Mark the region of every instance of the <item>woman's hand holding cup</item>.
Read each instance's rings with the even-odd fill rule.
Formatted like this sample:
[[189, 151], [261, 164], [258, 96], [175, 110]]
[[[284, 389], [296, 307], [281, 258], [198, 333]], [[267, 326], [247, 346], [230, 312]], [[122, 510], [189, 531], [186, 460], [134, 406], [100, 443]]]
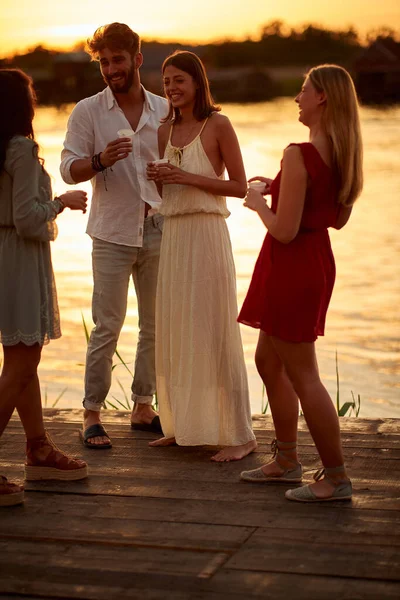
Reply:
[[260, 176], [256, 176], [248, 179], [248, 189], [255, 189], [263, 195], [267, 195], [271, 193], [271, 186], [273, 179]]
[[163, 159], [158, 159], [147, 163], [146, 174], [147, 175], [147, 179], [156, 181], [159, 177], [159, 171], [160, 167], [169, 163], [169, 160], [165, 158], [161, 158]]

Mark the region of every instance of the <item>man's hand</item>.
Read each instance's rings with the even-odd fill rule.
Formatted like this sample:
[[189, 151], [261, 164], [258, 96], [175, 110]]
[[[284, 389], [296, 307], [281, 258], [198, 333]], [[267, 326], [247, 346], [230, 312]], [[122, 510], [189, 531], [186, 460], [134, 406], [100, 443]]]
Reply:
[[113, 166], [117, 161], [125, 159], [132, 151], [132, 140], [129, 138], [120, 138], [113, 141], [109, 142], [105, 150], [100, 153], [100, 161], [103, 166], [107, 168]]

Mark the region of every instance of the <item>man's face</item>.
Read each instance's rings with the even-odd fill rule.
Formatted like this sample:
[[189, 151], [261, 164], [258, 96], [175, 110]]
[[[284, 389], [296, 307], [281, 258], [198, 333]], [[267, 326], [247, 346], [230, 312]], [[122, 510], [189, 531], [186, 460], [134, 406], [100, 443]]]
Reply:
[[112, 50], [108, 48], [99, 51], [99, 59], [101, 72], [104, 80], [115, 94], [124, 94], [128, 93], [133, 83], [135, 72], [137, 68], [132, 59], [130, 53], [124, 50]]

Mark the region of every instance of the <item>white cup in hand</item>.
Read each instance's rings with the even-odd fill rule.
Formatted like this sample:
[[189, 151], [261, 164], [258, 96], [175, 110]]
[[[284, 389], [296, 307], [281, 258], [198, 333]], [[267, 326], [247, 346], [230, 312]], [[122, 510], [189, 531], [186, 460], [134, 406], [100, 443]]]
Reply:
[[253, 181], [249, 183], [248, 184], [248, 189], [255, 189], [253, 190], [260, 192], [258, 193], [264, 194], [266, 189], [266, 184], [263, 182], [257, 181]]
[[117, 133], [118, 137], [121, 138], [131, 137], [133, 136], [135, 132], [131, 129], [119, 129]]

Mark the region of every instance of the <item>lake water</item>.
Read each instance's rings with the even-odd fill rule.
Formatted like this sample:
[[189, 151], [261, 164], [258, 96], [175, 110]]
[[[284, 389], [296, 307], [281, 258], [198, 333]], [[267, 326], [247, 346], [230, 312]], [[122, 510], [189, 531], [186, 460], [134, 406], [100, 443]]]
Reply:
[[[330, 231], [337, 267], [337, 279], [328, 315], [325, 336], [317, 341], [317, 351], [322, 378], [332, 396], [336, 398], [336, 379], [335, 354], [337, 350], [340, 381], [340, 403], [351, 400], [351, 392], [361, 396], [361, 417], [400, 417], [400, 345], [399, 340], [400, 260], [400, 107], [384, 109], [363, 108], [361, 112], [365, 152], [365, 190], [356, 204], [349, 224], [342, 231]], [[44, 401], [50, 407], [64, 390], [57, 407], [81, 407], [86, 342], [82, 322], [82, 314], [91, 328], [91, 240], [85, 233], [87, 216], [67, 211], [58, 218], [59, 236], [52, 248], [62, 323], [63, 337], [44, 347], [40, 373]], [[263, 175], [273, 178], [278, 170], [283, 148], [292, 141], [307, 141], [307, 129], [297, 122], [297, 109], [292, 99], [282, 98], [267, 103], [246, 105], [224, 105], [224, 111], [233, 123], [241, 145], [247, 176]], [[254, 265], [266, 231], [256, 214], [244, 208], [239, 199], [229, 199], [228, 204], [232, 214], [228, 221], [233, 246], [237, 272], [238, 302], [240, 307], [247, 290]], [[59, 194], [68, 189], [59, 176], [59, 160], [68, 117], [72, 106], [61, 109], [39, 107], [35, 121], [35, 131], [47, 169], [53, 177], [54, 194]], [[252, 412], [261, 412], [262, 385], [255, 368], [253, 358], [258, 336], [257, 330], [241, 327], [250, 387]], [[134, 289], [131, 285], [127, 317], [118, 347], [125, 361], [132, 366], [137, 338], [137, 308]], [[124, 397], [119, 382], [129, 392], [130, 378], [123, 366], [117, 366], [110, 395], [122, 401]], [[90, 183], [79, 185], [90, 193]]]

